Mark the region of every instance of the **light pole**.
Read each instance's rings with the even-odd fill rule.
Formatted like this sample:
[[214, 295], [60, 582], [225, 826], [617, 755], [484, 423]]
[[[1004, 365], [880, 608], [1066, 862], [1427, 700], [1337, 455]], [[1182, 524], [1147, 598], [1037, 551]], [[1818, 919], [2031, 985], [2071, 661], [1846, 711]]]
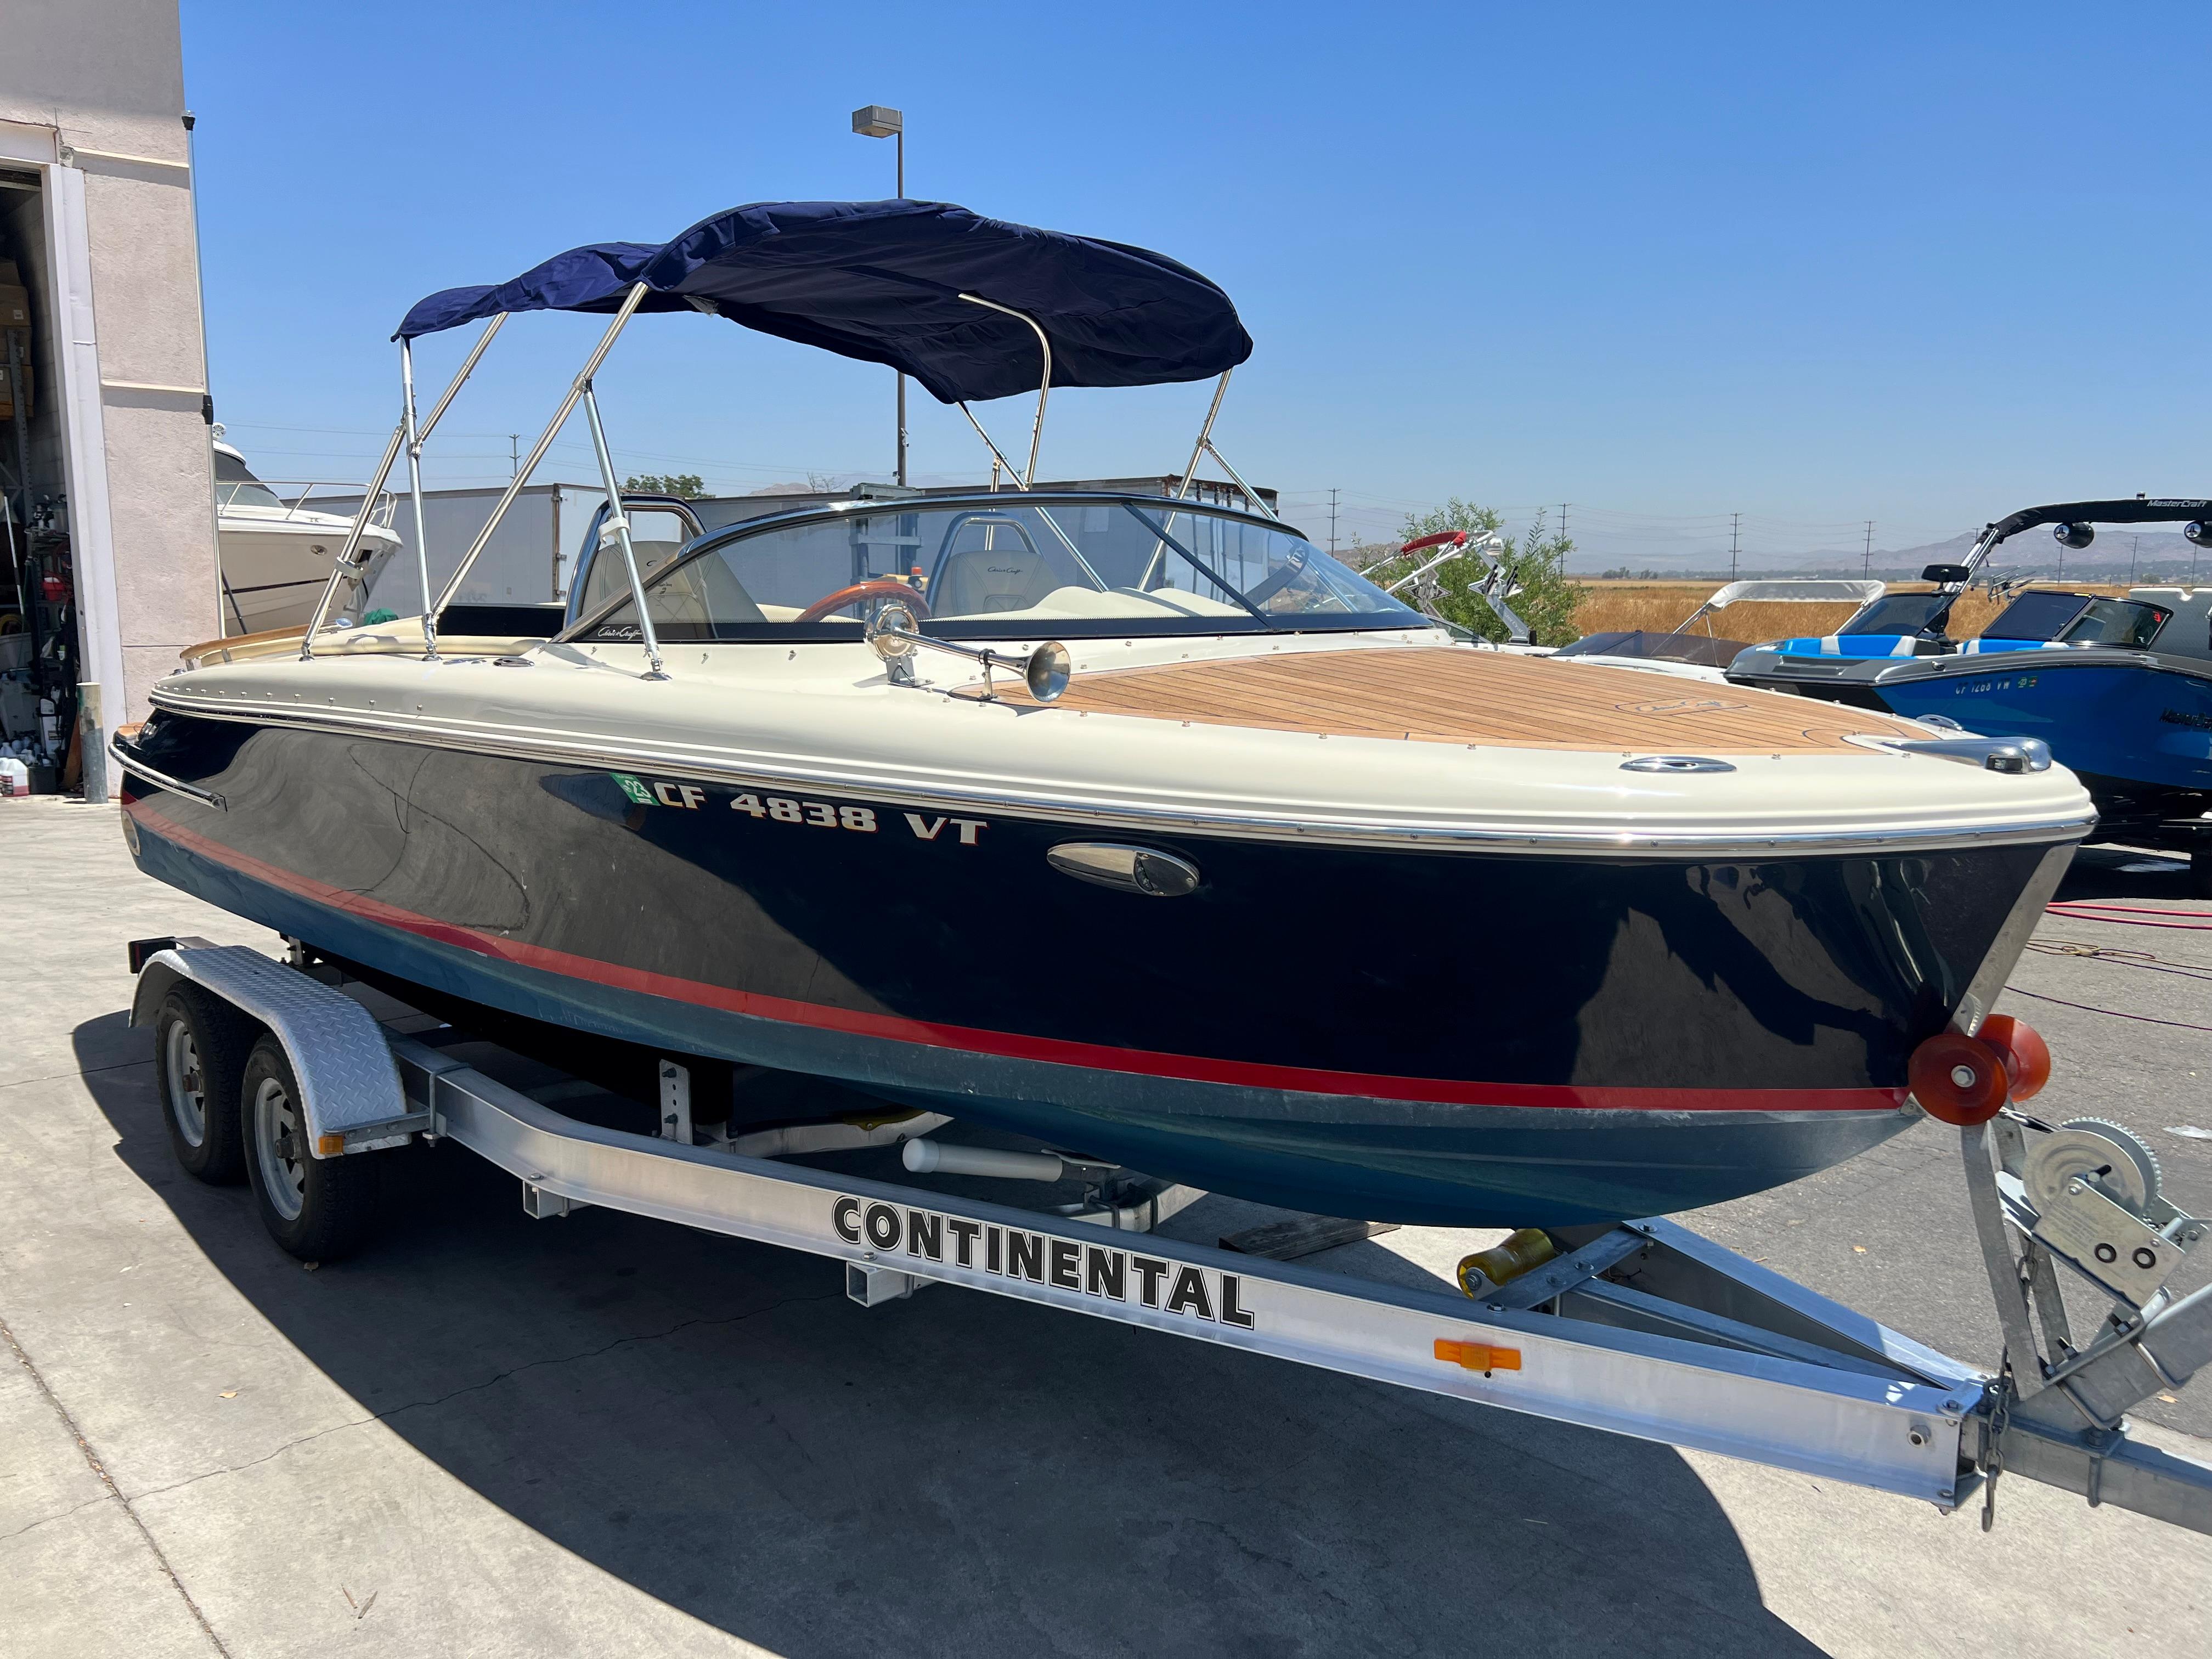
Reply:
[[[903, 200], [903, 131], [902, 111], [871, 105], [852, 112], [852, 131], [856, 134], [873, 138], [891, 137], [896, 141], [896, 196]], [[896, 483], [903, 488], [908, 483], [908, 443], [905, 377], [902, 372], [896, 374]]]

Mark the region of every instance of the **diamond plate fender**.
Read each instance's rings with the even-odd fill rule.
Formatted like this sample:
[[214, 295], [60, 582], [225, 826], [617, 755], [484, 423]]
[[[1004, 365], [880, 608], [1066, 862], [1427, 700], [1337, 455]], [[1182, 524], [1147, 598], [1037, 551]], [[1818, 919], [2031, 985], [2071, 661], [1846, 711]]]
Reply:
[[247, 946], [211, 946], [158, 951], [146, 961], [134, 1000], [131, 1024], [149, 1024], [171, 985], [187, 978], [261, 1022], [282, 1042], [299, 1082], [311, 1146], [320, 1158], [324, 1136], [342, 1135], [347, 1152], [373, 1150], [432, 1127], [428, 1110], [411, 1110], [385, 1033], [368, 1010], [344, 994]]

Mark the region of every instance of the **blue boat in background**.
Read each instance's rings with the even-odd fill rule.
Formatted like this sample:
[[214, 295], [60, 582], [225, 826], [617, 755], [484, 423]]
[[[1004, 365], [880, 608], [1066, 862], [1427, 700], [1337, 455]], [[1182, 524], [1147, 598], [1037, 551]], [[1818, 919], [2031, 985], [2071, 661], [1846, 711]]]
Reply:
[[2097, 525], [2183, 522], [2191, 542], [2212, 547], [2212, 499], [2140, 498], [2029, 507], [1986, 526], [1963, 564], [1929, 566], [1922, 579], [1937, 584], [1934, 592], [1887, 594], [1869, 603], [1832, 635], [1777, 641], [1741, 652], [1726, 672], [1731, 682], [1851, 704], [1993, 737], [2037, 737], [2084, 781], [2100, 813], [2094, 839], [2187, 853], [2197, 891], [2212, 896], [2212, 587], [2135, 587], [2125, 600], [2062, 590], [2023, 592], [1972, 641], [1955, 641], [1946, 632], [1951, 610], [1997, 546], [2020, 532], [2048, 523], [2063, 547], [2088, 546]]

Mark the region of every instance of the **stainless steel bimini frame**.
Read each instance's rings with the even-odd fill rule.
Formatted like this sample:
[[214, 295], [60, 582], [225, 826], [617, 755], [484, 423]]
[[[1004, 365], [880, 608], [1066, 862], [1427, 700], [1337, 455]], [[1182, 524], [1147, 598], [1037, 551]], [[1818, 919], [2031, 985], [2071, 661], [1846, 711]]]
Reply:
[[561, 403], [444, 586], [433, 599], [430, 592], [429, 553], [424, 536], [419, 460], [424, 444], [505, 322], [506, 313], [494, 314], [427, 421], [416, 425], [410, 341], [401, 341], [403, 413], [365, 496], [363, 505], [302, 641], [301, 658], [311, 658], [343, 568], [349, 565], [366, 526], [368, 501], [380, 491], [403, 449], [408, 456], [415, 519], [426, 656], [436, 659], [435, 618], [449, 604], [579, 403], [584, 403], [610, 510], [602, 526], [602, 537], [612, 537], [622, 550], [650, 665], [649, 678], [666, 678], [621, 503], [622, 497], [592, 389], [593, 378], [649, 289], [645, 283], [634, 284]]
[[[2212, 1286], [2176, 1303], [2133, 1283], [2104, 1333], [2054, 1366], [2035, 1364], [2017, 1299], [2023, 1278], [2049, 1274], [2049, 1254], [2100, 1261], [2079, 1228], [2106, 1225], [2094, 1186], [2048, 1168], [2027, 1185], [1992, 1166], [1980, 1131], [1964, 1141], [1976, 1215], [2032, 1241], [2023, 1262], [1984, 1230], [2012, 1359], [1996, 1377], [1961, 1364], [1662, 1218], [1625, 1222], [1502, 1285], [1474, 1275], [1468, 1297], [1412, 1290], [1142, 1233], [1191, 1194], [1176, 1188], [1142, 1205], [1091, 1205], [1087, 1220], [780, 1164], [798, 1145], [692, 1145], [684, 1065], [664, 1060], [660, 1138], [581, 1124], [439, 1051], [435, 1033], [402, 1035], [334, 986], [243, 949], [167, 939], [137, 942], [133, 1023], [150, 1023], [171, 985], [188, 978], [266, 1026], [285, 1046], [301, 1082], [309, 1150], [319, 1158], [366, 1153], [419, 1137], [455, 1139], [521, 1179], [525, 1212], [545, 1219], [599, 1206], [825, 1256], [843, 1264], [848, 1297], [865, 1306], [948, 1284], [1472, 1401], [1866, 1486], [1956, 1510], [1980, 1494], [1986, 1528], [2002, 1471], [2212, 1534], [2212, 1465], [2162, 1451], [2130, 1435], [2124, 1409], [2212, 1363]], [[2176, 1256], [2204, 1228], [2166, 1206], [2137, 1248]], [[938, 1129], [945, 1120], [930, 1115], [841, 1145], [875, 1145]]]
[[[369, 483], [365, 487], [356, 521], [333, 563], [332, 574], [312, 617], [302, 641], [301, 659], [312, 658], [313, 641], [326, 620], [329, 605], [339, 586], [343, 571], [352, 565], [369, 522], [374, 502], [380, 497], [400, 452], [412, 441], [417, 447], [427, 440], [507, 320], [505, 313], [495, 314], [488, 322], [427, 421], [416, 429], [411, 417], [411, 394]], [[423, 556], [418, 522], [418, 556]], [[404, 355], [402, 362], [412, 372]]]
[[[608, 506], [599, 531], [603, 543], [611, 539], [621, 550], [652, 680], [668, 678], [645, 593], [622, 495], [593, 388], [594, 377], [649, 291], [647, 283], [633, 284], [581, 369], [442, 588], [432, 595], [421, 474], [422, 453], [450, 405], [507, 319], [504, 312], [492, 316], [426, 420], [417, 422], [411, 340], [400, 341], [402, 412], [301, 641], [301, 659], [311, 659], [343, 572], [351, 568], [372, 508], [401, 454], [406, 457], [414, 526], [426, 659], [437, 659], [437, 618], [453, 600], [468, 574], [580, 402], [584, 408]], [[963, 292], [959, 300], [1021, 320], [1035, 333], [1040, 349], [1042, 369], [1026, 468], [1018, 467], [996, 444], [965, 400], [957, 404], [993, 458], [994, 489], [1000, 468], [1024, 490], [1035, 486], [1053, 372], [1051, 339], [1034, 317], [975, 294]], [[1191, 489], [1199, 461], [1211, 453], [1259, 513], [1279, 524], [1280, 517], [1241, 477], [1212, 443], [1212, 433], [1234, 369], [1222, 373], [1175, 497], [1180, 502]], [[1087, 571], [1089, 562], [1048, 514], [1045, 522]]]
[[1036, 480], [1042, 426], [1052, 380], [1052, 356], [1049, 340], [1042, 326], [1028, 314], [964, 291], [958, 299], [1023, 320], [1036, 334], [1042, 355], [1042, 370], [1033, 425], [1028, 470], [1016, 470], [990, 438], [964, 399], [958, 405], [998, 463], [1006, 466], [1024, 489], [1033, 487]]

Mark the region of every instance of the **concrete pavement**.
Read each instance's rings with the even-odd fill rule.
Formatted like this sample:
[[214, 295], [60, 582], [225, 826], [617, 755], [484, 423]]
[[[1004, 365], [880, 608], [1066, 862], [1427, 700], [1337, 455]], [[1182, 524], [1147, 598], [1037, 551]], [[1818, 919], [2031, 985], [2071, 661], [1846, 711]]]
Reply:
[[[270, 937], [135, 874], [108, 810], [39, 799], [3, 802], [0, 1037], [0, 1655], [382, 1655], [1331, 1653], [2065, 1655], [2202, 1650], [2212, 1638], [2212, 1540], [2008, 1480], [1995, 1534], [1898, 1498], [1527, 1419], [949, 1289], [866, 1311], [846, 1303], [832, 1263], [604, 1212], [530, 1223], [508, 1179], [456, 1147], [407, 1152], [383, 1240], [359, 1259], [307, 1273], [268, 1243], [243, 1188], [207, 1188], [175, 1170], [160, 1121], [146, 1034], [127, 1029], [124, 939], [169, 932], [270, 945]], [[1959, 1191], [1955, 1146], [1928, 1124], [1835, 1172], [1691, 1218], [1711, 1235], [1962, 1357], [1988, 1359], [1996, 1345]], [[2033, 955], [2015, 979], [2061, 1061], [2046, 1112], [2097, 1111], [2150, 1133], [2179, 1202], [2212, 1210], [2212, 1145], [2169, 1130], [2209, 1127], [2212, 986], [2163, 967], [2212, 964], [2212, 935], [2100, 925], [2107, 946], [2160, 958]], [[1410, 1228], [1315, 1262], [1403, 1278], [1456, 1260], [1466, 1236]], [[2173, 875], [2099, 852], [2069, 890], [2156, 905], [2180, 899]], [[2152, 1413], [2174, 1429], [2212, 1432], [2204, 1382]], [[1248, 1211], [1210, 1199], [1172, 1230], [1210, 1240]], [[2051, 921], [2045, 937], [2094, 942], [2087, 924]], [[2174, 1021], [2139, 1027], [2090, 1006]]]

